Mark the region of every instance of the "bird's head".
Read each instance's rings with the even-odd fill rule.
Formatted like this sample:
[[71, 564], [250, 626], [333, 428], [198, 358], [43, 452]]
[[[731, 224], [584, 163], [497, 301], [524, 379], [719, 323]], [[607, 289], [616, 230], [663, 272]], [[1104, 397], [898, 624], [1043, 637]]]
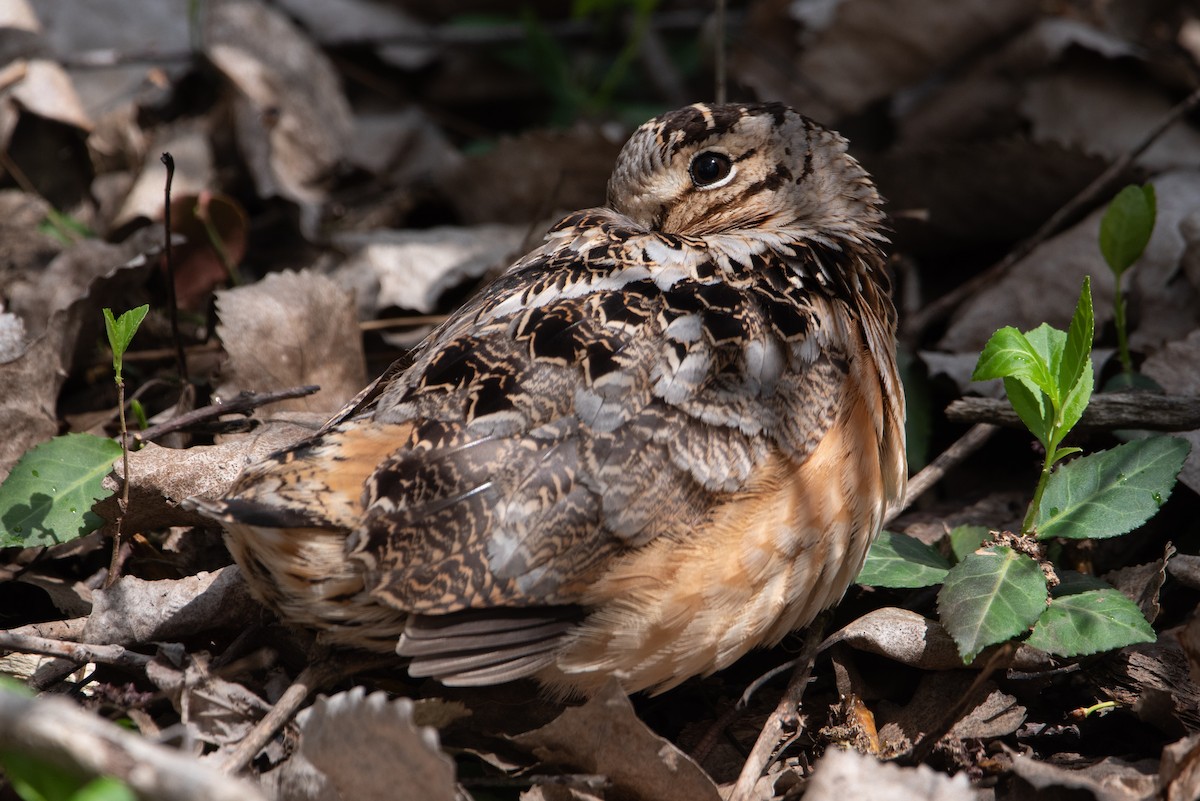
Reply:
[[608, 205], [648, 229], [686, 235], [700, 236], [754, 229], [831, 242], [880, 240], [884, 216], [880, 197], [867, 173], [846, 151], [846, 140], [779, 103], [756, 104], [692, 105], [655, 118], [640, 127], [622, 149], [608, 185]]

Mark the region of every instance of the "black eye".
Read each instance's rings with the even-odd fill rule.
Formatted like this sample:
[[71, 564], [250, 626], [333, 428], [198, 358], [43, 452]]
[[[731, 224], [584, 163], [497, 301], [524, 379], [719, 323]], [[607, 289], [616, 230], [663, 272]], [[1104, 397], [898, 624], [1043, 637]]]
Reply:
[[689, 173], [695, 186], [699, 188], [707, 187], [720, 182], [729, 176], [733, 168], [732, 160], [726, 155], [718, 152], [706, 151], [695, 156], [692, 160], [689, 167]]

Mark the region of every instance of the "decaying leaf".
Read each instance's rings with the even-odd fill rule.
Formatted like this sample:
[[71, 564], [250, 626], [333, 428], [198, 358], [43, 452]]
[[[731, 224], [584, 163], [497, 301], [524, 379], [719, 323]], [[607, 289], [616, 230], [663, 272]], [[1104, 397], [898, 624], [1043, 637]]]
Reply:
[[429, 314], [438, 309], [438, 303], [443, 294], [467, 281], [507, 267], [518, 251], [526, 232], [519, 226], [484, 225], [472, 228], [440, 228], [406, 231], [380, 231], [340, 234], [334, 241], [353, 254], [332, 275], [341, 286], [355, 290], [359, 313], [363, 319], [372, 319], [383, 309], [398, 308]]
[[[977, 675], [971, 670], [925, 674], [910, 702], [901, 707], [887, 703], [881, 704], [876, 711], [881, 741], [894, 747], [898, 744], [909, 745], [935, 729], [949, 712], [948, 699], [959, 699], [966, 693]], [[1016, 731], [1025, 720], [1027, 710], [1012, 696], [1000, 690], [989, 681], [975, 697], [977, 702], [954, 723], [948, 737], [955, 740], [968, 739], [992, 739], [1006, 736]]]
[[321, 385], [321, 391], [313, 395], [279, 402], [272, 409], [335, 412], [366, 384], [364, 356], [353, 298], [329, 279], [311, 271], [275, 273], [254, 284], [217, 293], [218, 333], [230, 358], [216, 395], [230, 397], [242, 391], [268, 391], [313, 384]]
[[247, 165], [262, 196], [282, 195], [306, 208], [306, 225], [315, 236], [315, 213], [324, 196], [322, 184], [345, 155], [352, 131], [350, 109], [329, 58], [280, 12], [257, 2], [225, 2], [212, 7], [206, 54], [239, 91], [235, 109], [235, 127]]
[[[830, 637], [825, 644], [845, 643], [853, 648], [887, 657], [903, 664], [928, 670], [946, 671], [962, 668], [963, 664], [953, 640], [939, 623], [912, 611], [891, 607], [887, 607], [870, 612], [847, 625]], [[1050, 666], [1049, 656], [1035, 649], [1021, 646], [1014, 656], [1010, 666], [1023, 670], [1033, 670]], [[987, 659], [986, 651], [976, 660], [981, 663]]]
[[[215, 498], [225, 494], [244, 467], [313, 434], [325, 420], [327, 414], [308, 415], [307, 424], [291, 419], [268, 418], [255, 430], [217, 445], [174, 449], [148, 443], [130, 454], [130, 500], [123, 519], [128, 530], [154, 530], [179, 525], [209, 524], [208, 518], [181, 508], [180, 501], [193, 496]], [[113, 496], [95, 505], [95, 512], [109, 521], [116, 521], [118, 513], [117, 498]], [[124, 467], [118, 460], [114, 475], [106, 479], [105, 486], [116, 492]]]
[[671, 743], [655, 734], [639, 720], [627, 696], [614, 681], [581, 707], [567, 709], [559, 718], [543, 727], [513, 738], [515, 743], [530, 750], [544, 763], [590, 774], [603, 774], [627, 797], [647, 801], [717, 801], [719, 797], [716, 787], [700, 767]]
[[300, 752], [271, 777], [271, 784], [288, 791], [285, 797], [302, 800], [389, 798], [397, 795], [434, 801], [455, 801], [454, 764], [440, 749], [436, 730], [415, 725], [412, 720], [413, 704], [408, 698], [390, 700], [383, 691], [367, 695], [362, 687], [322, 698], [300, 715]]
[[827, 753], [814, 765], [812, 778], [807, 784], [804, 797], [807, 801], [846, 801], [850, 799], [870, 798], [874, 801], [974, 801], [977, 797], [964, 773], [950, 778], [924, 765], [908, 768], [881, 762], [874, 758], [853, 751], [835, 750]]
[[850, 0], [838, 3], [791, 4], [801, 23], [801, 47], [782, 39], [790, 29], [773, 15], [764, 15], [766, 25], [746, 38], [734, 67], [741, 80], [755, 88], [761, 96], [780, 97], [820, 119], [834, 121], [863, 110], [869, 104], [900, 89], [918, 83], [960, 59], [985, 42], [1007, 34], [1034, 15], [1037, 5], [1028, 0], [976, 1], [946, 5], [915, 0], [894, 3], [883, 0]]
[[220, 746], [234, 745], [242, 740], [257, 721], [270, 710], [270, 705], [240, 684], [229, 681], [216, 674], [211, 667], [209, 656], [205, 652], [184, 653], [182, 649], [162, 648], [147, 668], [147, 676], [167, 697], [180, 715], [181, 722], [195, 739]]
[[[1012, 770], [1035, 791], [1045, 791], [1049, 788], [1062, 788], [1088, 794], [1096, 801], [1139, 801], [1151, 797], [1158, 785], [1157, 764], [1152, 760], [1141, 760], [1133, 763], [1114, 757], [1099, 759], [1076, 759], [1076, 764], [1069, 767], [1035, 760], [1021, 754], [1013, 754]], [[1023, 792], [1018, 784], [1017, 793]]]
[[199, 632], [224, 628], [243, 629], [247, 622], [261, 617], [262, 609], [252, 598], [237, 568], [230, 567], [211, 573], [202, 573], [177, 580], [148, 581], [131, 576], [123, 576], [112, 587], [93, 592], [93, 609], [81, 638], [86, 642], [127, 645], [179, 639], [192, 636]]

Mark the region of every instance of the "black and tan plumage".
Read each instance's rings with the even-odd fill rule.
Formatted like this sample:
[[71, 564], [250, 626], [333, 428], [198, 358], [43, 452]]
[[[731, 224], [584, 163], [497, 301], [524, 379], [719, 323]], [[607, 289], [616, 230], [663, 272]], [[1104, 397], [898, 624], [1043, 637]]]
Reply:
[[841, 137], [781, 105], [696, 105], [663, 115], [641, 127], [625, 145], [609, 184], [607, 207], [573, 213], [554, 226], [545, 241], [459, 311], [419, 348], [410, 367], [383, 378], [368, 399], [340, 415], [311, 440], [246, 469], [224, 500], [198, 504], [226, 524], [229, 547], [258, 597], [290, 621], [324, 629], [329, 641], [411, 657], [409, 672], [455, 684], [489, 684], [531, 675], [560, 690], [588, 692], [615, 674], [629, 691], [666, 688], [726, 666], [755, 646], [773, 644], [838, 600], [854, 577], [889, 505], [901, 498], [905, 481], [903, 398], [894, 363], [895, 316], [883, 267], [880, 198]]

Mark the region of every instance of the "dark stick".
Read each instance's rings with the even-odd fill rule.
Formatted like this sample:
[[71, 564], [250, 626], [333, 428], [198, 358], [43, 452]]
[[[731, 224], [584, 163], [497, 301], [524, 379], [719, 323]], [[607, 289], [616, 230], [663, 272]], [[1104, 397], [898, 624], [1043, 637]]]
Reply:
[[139, 443], [153, 440], [166, 434], [228, 414], [242, 414], [247, 415], [257, 408], [281, 400], [311, 395], [321, 388], [317, 385], [307, 385], [261, 393], [243, 393], [227, 402], [202, 407], [183, 414], [165, 422], [135, 433], [132, 437]]
[[755, 786], [766, 770], [780, 743], [795, 738], [803, 728], [799, 709], [822, 639], [826, 617], [822, 616], [808, 628], [800, 654], [794, 662], [795, 668], [788, 685], [776, 708], [769, 717], [758, 737], [729, 796], [730, 801], [750, 801], [757, 797], [754, 793]]
[[166, 265], [170, 323], [180, 378], [184, 385], [190, 383], [186, 356], [179, 330], [177, 301], [175, 287], [175, 276], [171, 236], [171, 190], [175, 168], [173, 157], [169, 152], [163, 152], [160, 159], [165, 166], [167, 171], [165, 186], [164, 225], [164, 257]]
[[[1160, 395], [1147, 392], [1122, 392], [1093, 395], [1079, 423], [1080, 428], [1103, 429], [1127, 428], [1166, 431], [1187, 431], [1200, 429], [1200, 397]], [[1018, 428], [1024, 425], [1007, 400], [971, 397], [953, 401], [946, 409], [947, 418], [956, 422], [982, 422]]]
[[951, 470], [980, 448], [998, 430], [997, 426], [986, 423], [981, 423], [974, 426], [924, 468], [915, 475], [909, 478], [903, 503], [889, 511], [883, 524], [887, 525], [909, 507], [919, 497], [933, 486]]

